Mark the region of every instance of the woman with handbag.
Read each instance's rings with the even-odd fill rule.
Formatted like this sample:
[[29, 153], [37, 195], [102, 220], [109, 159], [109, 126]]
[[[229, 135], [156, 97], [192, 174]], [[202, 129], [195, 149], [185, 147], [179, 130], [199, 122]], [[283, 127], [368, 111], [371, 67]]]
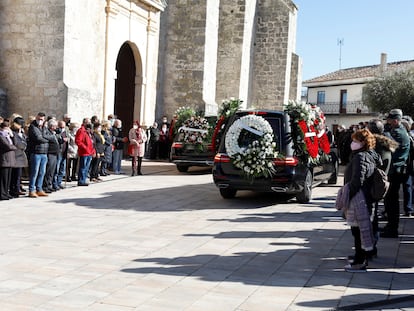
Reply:
[[129, 142], [128, 153], [132, 158], [132, 171], [131, 176], [142, 175], [141, 166], [142, 168], [142, 162], [145, 152], [145, 144], [147, 140], [147, 136], [144, 129], [140, 126], [139, 121], [135, 121], [132, 127], [129, 132]]

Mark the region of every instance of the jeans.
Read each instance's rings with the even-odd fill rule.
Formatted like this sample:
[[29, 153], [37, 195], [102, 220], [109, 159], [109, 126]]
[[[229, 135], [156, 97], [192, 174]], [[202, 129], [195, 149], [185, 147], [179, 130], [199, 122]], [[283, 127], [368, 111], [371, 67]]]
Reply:
[[115, 174], [119, 174], [121, 171], [121, 164], [123, 152], [123, 149], [115, 149], [112, 154], [112, 167]]
[[56, 188], [60, 187], [62, 184], [63, 177], [65, 177], [66, 173], [66, 158], [64, 157], [60, 154], [59, 153], [57, 157], [56, 170], [55, 175], [53, 181], [53, 187]]
[[53, 184], [54, 176], [56, 171], [57, 155], [58, 154], [48, 154], [48, 161], [46, 167], [46, 171], [43, 185], [45, 189], [53, 190]]
[[86, 184], [88, 174], [92, 158], [92, 156], [80, 156], [79, 159], [78, 181], [78, 184]]
[[29, 188], [29, 192], [39, 191], [43, 191], [43, 182], [45, 174], [47, 162], [48, 160], [47, 154], [31, 154], [30, 157], [30, 167]]
[[403, 190], [404, 202], [403, 200], [404, 207], [404, 211], [405, 213], [409, 213], [413, 212], [412, 202], [413, 184], [412, 185], [413, 180], [413, 176], [409, 175], [406, 181], [403, 185]]

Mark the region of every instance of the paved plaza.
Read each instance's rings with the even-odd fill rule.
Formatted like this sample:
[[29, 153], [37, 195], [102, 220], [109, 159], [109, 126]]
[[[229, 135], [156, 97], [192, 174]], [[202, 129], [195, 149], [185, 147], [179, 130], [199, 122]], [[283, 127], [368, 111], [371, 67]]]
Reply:
[[[326, 185], [314, 189], [312, 201], [307, 205], [273, 195], [240, 192], [235, 199], [228, 200], [222, 199], [208, 169], [190, 168], [189, 173], [178, 173], [172, 163], [144, 161], [143, 176], [115, 175], [104, 177], [104, 181], [85, 187], [77, 187], [75, 183], [67, 183], [67, 188], [44, 198], [21, 198], [0, 202], [0, 310], [26, 310], [161, 311], [174, 310], [199, 311], [334, 310], [387, 310], [391, 309], [414, 310], [414, 217], [401, 219], [400, 239], [380, 239], [377, 257], [371, 262], [367, 273], [348, 273], [343, 270], [347, 256], [353, 254], [351, 232], [333, 205], [339, 186]], [[130, 173], [130, 162], [124, 161], [124, 172]], [[342, 184], [342, 176], [337, 184]]]

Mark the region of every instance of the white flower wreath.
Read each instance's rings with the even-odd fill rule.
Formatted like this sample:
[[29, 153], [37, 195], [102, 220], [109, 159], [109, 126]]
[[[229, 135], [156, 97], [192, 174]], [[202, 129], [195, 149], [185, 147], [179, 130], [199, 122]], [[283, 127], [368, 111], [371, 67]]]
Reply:
[[[249, 178], [253, 178], [261, 176], [270, 176], [274, 173], [273, 160], [277, 156], [276, 148], [276, 144], [273, 140], [273, 131], [268, 121], [261, 117], [256, 115], [246, 115], [237, 120], [232, 124], [227, 133], [225, 139], [225, 144], [227, 153], [232, 160], [233, 165], [241, 169], [243, 174]], [[260, 137], [252, 142], [246, 147], [240, 147], [238, 141], [242, 130], [246, 130]]]

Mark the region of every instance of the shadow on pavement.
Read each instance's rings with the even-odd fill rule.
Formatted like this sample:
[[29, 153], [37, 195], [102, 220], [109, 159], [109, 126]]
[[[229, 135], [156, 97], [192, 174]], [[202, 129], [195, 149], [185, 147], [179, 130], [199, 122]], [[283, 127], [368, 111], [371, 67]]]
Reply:
[[[70, 203], [88, 208], [99, 209], [131, 210], [152, 212], [151, 211], [157, 212], [161, 211], [170, 212], [184, 210], [223, 209], [253, 209], [278, 204], [286, 203], [291, 197], [278, 195], [270, 193], [256, 193], [248, 191], [240, 191], [234, 199], [223, 199], [220, 195], [218, 189], [210, 182], [205, 184], [189, 185], [156, 189], [151, 189], [128, 191], [115, 191], [102, 193], [101, 197], [93, 197], [91, 198], [79, 197], [68, 198], [55, 200], [56, 203]], [[158, 202], [171, 202], [168, 204], [162, 204]]]

